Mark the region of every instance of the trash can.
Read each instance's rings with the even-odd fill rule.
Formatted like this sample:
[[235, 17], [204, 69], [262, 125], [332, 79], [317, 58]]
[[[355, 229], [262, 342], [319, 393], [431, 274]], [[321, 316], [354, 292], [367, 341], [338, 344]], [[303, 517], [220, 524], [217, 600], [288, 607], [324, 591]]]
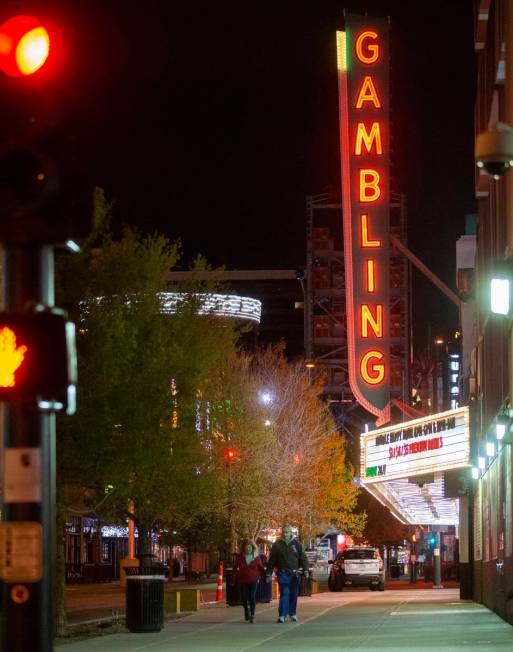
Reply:
[[268, 603], [272, 601], [272, 593], [273, 585], [272, 581], [268, 583], [265, 578], [261, 578], [258, 582], [257, 586], [256, 595], [256, 603]]
[[242, 600], [241, 587], [239, 583], [232, 584], [232, 577], [233, 573], [232, 569], [226, 569], [226, 604], [229, 606], [242, 606]]
[[399, 579], [401, 573], [401, 569], [399, 565], [395, 564], [391, 565], [389, 571], [391, 580], [392, 579]]
[[300, 582], [299, 591], [298, 595], [304, 597], [310, 597], [312, 594], [312, 580], [311, 575], [309, 572], [308, 575], [300, 575]]
[[163, 564], [157, 563], [147, 557], [154, 557], [141, 554], [139, 567], [124, 567], [127, 576], [126, 591], [126, 625], [130, 632], [159, 632], [164, 627], [164, 591], [165, 569]]

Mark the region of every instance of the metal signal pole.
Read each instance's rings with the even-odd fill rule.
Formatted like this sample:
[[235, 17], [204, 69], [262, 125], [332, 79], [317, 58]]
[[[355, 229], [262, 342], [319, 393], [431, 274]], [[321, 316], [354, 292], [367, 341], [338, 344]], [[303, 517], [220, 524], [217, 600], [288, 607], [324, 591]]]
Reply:
[[[9, 404], [6, 408], [4, 452], [4, 514], [0, 542], [0, 574], [2, 578], [2, 604], [1, 651], [6, 652], [51, 652], [53, 648], [54, 591], [53, 584], [55, 545], [55, 413], [38, 411], [36, 405], [29, 405], [20, 400]], [[27, 245], [8, 248], [6, 255], [6, 306], [11, 312], [22, 313], [31, 302], [54, 307], [53, 247], [41, 245]]]

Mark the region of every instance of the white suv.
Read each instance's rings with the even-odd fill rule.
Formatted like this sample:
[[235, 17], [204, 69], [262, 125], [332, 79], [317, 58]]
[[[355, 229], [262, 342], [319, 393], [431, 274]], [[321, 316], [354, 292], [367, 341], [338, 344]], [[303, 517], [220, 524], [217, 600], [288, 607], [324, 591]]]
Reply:
[[342, 552], [338, 553], [335, 559], [332, 563], [328, 580], [328, 584], [330, 591], [342, 591], [345, 587], [358, 586], [367, 586], [372, 590], [384, 591], [385, 587], [385, 576], [384, 565], [378, 549], [365, 546], [353, 546], [347, 548]]

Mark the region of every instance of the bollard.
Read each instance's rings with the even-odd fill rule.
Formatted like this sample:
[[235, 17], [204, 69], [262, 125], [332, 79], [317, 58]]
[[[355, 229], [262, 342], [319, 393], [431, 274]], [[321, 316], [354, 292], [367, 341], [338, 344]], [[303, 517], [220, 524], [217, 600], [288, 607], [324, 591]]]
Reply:
[[218, 579], [217, 583], [216, 602], [222, 601], [223, 597], [223, 562], [220, 562]]

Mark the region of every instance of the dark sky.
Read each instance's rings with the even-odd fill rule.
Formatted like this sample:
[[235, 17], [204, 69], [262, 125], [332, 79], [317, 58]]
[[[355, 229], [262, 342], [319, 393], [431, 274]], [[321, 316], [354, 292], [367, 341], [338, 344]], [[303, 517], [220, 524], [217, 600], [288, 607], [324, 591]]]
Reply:
[[[308, 3], [179, 3], [166, 0], [89, 0], [79, 3], [66, 3], [79, 18], [73, 46], [80, 62], [74, 88], [75, 106], [74, 126], [83, 157], [95, 179], [116, 202], [116, 220], [136, 225], [146, 231], [158, 230], [183, 241], [185, 265], [199, 251], [214, 264], [225, 264], [228, 268], [301, 267], [304, 263], [305, 196], [339, 188], [338, 124], [335, 31], [341, 25], [344, 3], [320, 0]], [[471, 0], [431, 3], [392, 0], [388, 2], [345, 2], [347, 10], [391, 15], [392, 190], [408, 195], [410, 247], [443, 279], [454, 286], [454, 240], [462, 233], [465, 213], [473, 212], [473, 4]], [[444, 295], [416, 277], [414, 289], [417, 339], [422, 339], [430, 322], [434, 334], [448, 331], [447, 314], [456, 317]]]

